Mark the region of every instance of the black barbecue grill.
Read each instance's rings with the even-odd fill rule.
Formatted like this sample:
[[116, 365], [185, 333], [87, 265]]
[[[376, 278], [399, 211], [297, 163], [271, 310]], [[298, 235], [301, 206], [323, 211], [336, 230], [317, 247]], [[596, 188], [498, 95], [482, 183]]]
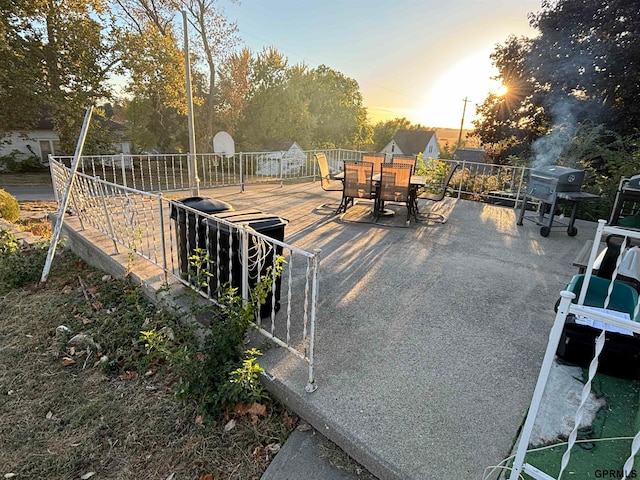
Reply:
[[[567, 234], [574, 237], [577, 233], [577, 229], [574, 225], [577, 213], [577, 206], [580, 201], [598, 199], [598, 196], [580, 191], [585, 175], [584, 170], [554, 165], [535, 168], [530, 171], [530, 178], [522, 204], [517, 224], [522, 225], [524, 219], [530, 220], [541, 226], [540, 234], [546, 238], [554, 227], [567, 227]], [[573, 206], [568, 224], [556, 221], [557, 225], [553, 225], [556, 208], [559, 203], [569, 203]], [[525, 216], [526, 205], [531, 199], [540, 201], [536, 216]]]

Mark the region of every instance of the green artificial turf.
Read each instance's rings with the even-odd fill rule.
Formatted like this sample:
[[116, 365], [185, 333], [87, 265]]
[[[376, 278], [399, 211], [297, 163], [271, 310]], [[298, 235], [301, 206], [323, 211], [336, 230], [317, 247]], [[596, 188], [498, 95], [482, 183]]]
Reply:
[[[638, 412], [640, 381], [621, 379], [610, 376], [597, 374], [592, 383], [592, 391], [599, 397], [605, 396], [606, 406], [599, 411], [593, 425], [593, 431], [585, 435], [579, 435], [578, 439], [603, 439], [617, 437], [633, 437], [640, 426], [640, 418]], [[582, 447], [578, 444], [572, 449], [569, 463], [563, 474], [563, 479], [622, 478], [623, 465], [631, 453], [631, 440], [599, 441], [585, 443]], [[556, 478], [560, 470], [562, 456], [566, 451], [566, 444], [547, 449], [526, 453], [525, 462]], [[626, 478], [640, 478], [640, 469], [636, 469]], [[532, 478], [524, 474], [525, 479]], [[636, 461], [636, 467], [640, 466]]]

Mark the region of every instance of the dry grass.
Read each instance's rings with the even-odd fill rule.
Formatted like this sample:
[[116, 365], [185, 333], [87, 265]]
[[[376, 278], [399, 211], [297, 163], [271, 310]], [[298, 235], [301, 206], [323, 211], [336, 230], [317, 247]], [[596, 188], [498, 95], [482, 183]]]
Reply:
[[[267, 416], [257, 418], [230, 413], [222, 418], [204, 421], [193, 404], [177, 402], [173, 396], [171, 372], [135, 363], [136, 335], [143, 321], [157, 326], [168, 318], [145, 302], [127, 282], [110, 279], [63, 250], [56, 259], [45, 289], [28, 288], [13, 290], [0, 298], [0, 472], [6, 478], [36, 478], [73, 479], [96, 472], [91, 478], [120, 479], [259, 479], [269, 462], [296, 422], [278, 403], [267, 402]], [[69, 347], [67, 335], [56, 332], [59, 325], [69, 326], [74, 333], [84, 333], [100, 344], [100, 348]], [[128, 358], [124, 368], [103, 368], [114, 363], [99, 360], [100, 355], [110, 358]], [[233, 417], [237, 425], [226, 432], [225, 425]]]
[[38, 185], [51, 185], [52, 183], [51, 175], [48, 169], [44, 171], [32, 173], [0, 173], [0, 188], [7, 186]]

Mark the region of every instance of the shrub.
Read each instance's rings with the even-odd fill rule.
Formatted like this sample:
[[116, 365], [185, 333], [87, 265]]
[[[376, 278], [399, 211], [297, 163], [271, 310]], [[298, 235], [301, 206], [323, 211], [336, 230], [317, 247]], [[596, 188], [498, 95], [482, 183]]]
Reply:
[[41, 273], [45, 262], [48, 250], [48, 245], [44, 243], [26, 248], [20, 248], [16, 237], [11, 233], [5, 230], [0, 230], [0, 294], [3, 294], [10, 290], [23, 287], [27, 285], [37, 283], [41, 277]]
[[17, 150], [13, 150], [8, 154], [0, 156], [0, 171], [4, 171], [10, 173], [23, 173], [40, 172], [46, 170], [46, 166], [39, 157], [35, 156], [20, 159], [19, 157], [23, 157], [24, 153]]
[[0, 217], [14, 224], [19, 218], [20, 211], [19, 209], [19, 205], [15, 197], [10, 194], [4, 190], [0, 189]]

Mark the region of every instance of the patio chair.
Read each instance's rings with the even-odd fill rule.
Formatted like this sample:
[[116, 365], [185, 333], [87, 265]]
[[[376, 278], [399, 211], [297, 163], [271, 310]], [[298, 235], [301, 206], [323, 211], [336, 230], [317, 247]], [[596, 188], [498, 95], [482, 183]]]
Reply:
[[344, 186], [342, 203], [345, 213], [349, 203], [353, 206], [355, 198], [364, 199], [371, 199], [375, 200], [376, 196], [375, 188], [372, 180], [373, 172], [373, 164], [366, 162], [359, 162], [345, 162], [344, 167]]
[[[344, 186], [342, 181], [332, 179], [327, 158], [324, 152], [319, 152], [314, 155], [318, 163], [321, 177], [321, 186], [324, 191], [343, 191]], [[335, 208], [329, 204], [323, 204], [318, 208]], [[336, 209], [336, 213], [339, 213], [342, 209], [343, 206], [341, 202]]]
[[436, 203], [441, 201], [445, 198], [448, 187], [457, 168], [459, 168], [461, 164], [456, 162], [451, 165], [447, 174], [443, 182], [442, 190], [438, 193], [423, 192], [415, 196], [414, 203], [414, 210], [418, 219], [425, 219], [425, 220], [443, 224], [446, 223], [447, 219], [444, 215], [433, 212], [420, 212], [418, 202], [418, 200], [425, 200]]
[[375, 219], [377, 220], [379, 212], [384, 211], [384, 202], [387, 201], [406, 204], [407, 208], [407, 225], [414, 214], [413, 207], [413, 199], [411, 193], [410, 183], [411, 177], [411, 167], [406, 165], [382, 164], [380, 181], [378, 190], [377, 205], [375, 209]]
[[385, 162], [386, 157], [384, 153], [373, 153], [371, 154], [363, 154], [361, 160], [363, 162], [373, 163], [373, 175], [380, 175], [380, 165]]
[[411, 166], [412, 170], [411, 169], [412, 176], [415, 172], [417, 158], [415, 156], [401, 155], [393, 155], [391, 163], [397, 165], [407, 165]]

